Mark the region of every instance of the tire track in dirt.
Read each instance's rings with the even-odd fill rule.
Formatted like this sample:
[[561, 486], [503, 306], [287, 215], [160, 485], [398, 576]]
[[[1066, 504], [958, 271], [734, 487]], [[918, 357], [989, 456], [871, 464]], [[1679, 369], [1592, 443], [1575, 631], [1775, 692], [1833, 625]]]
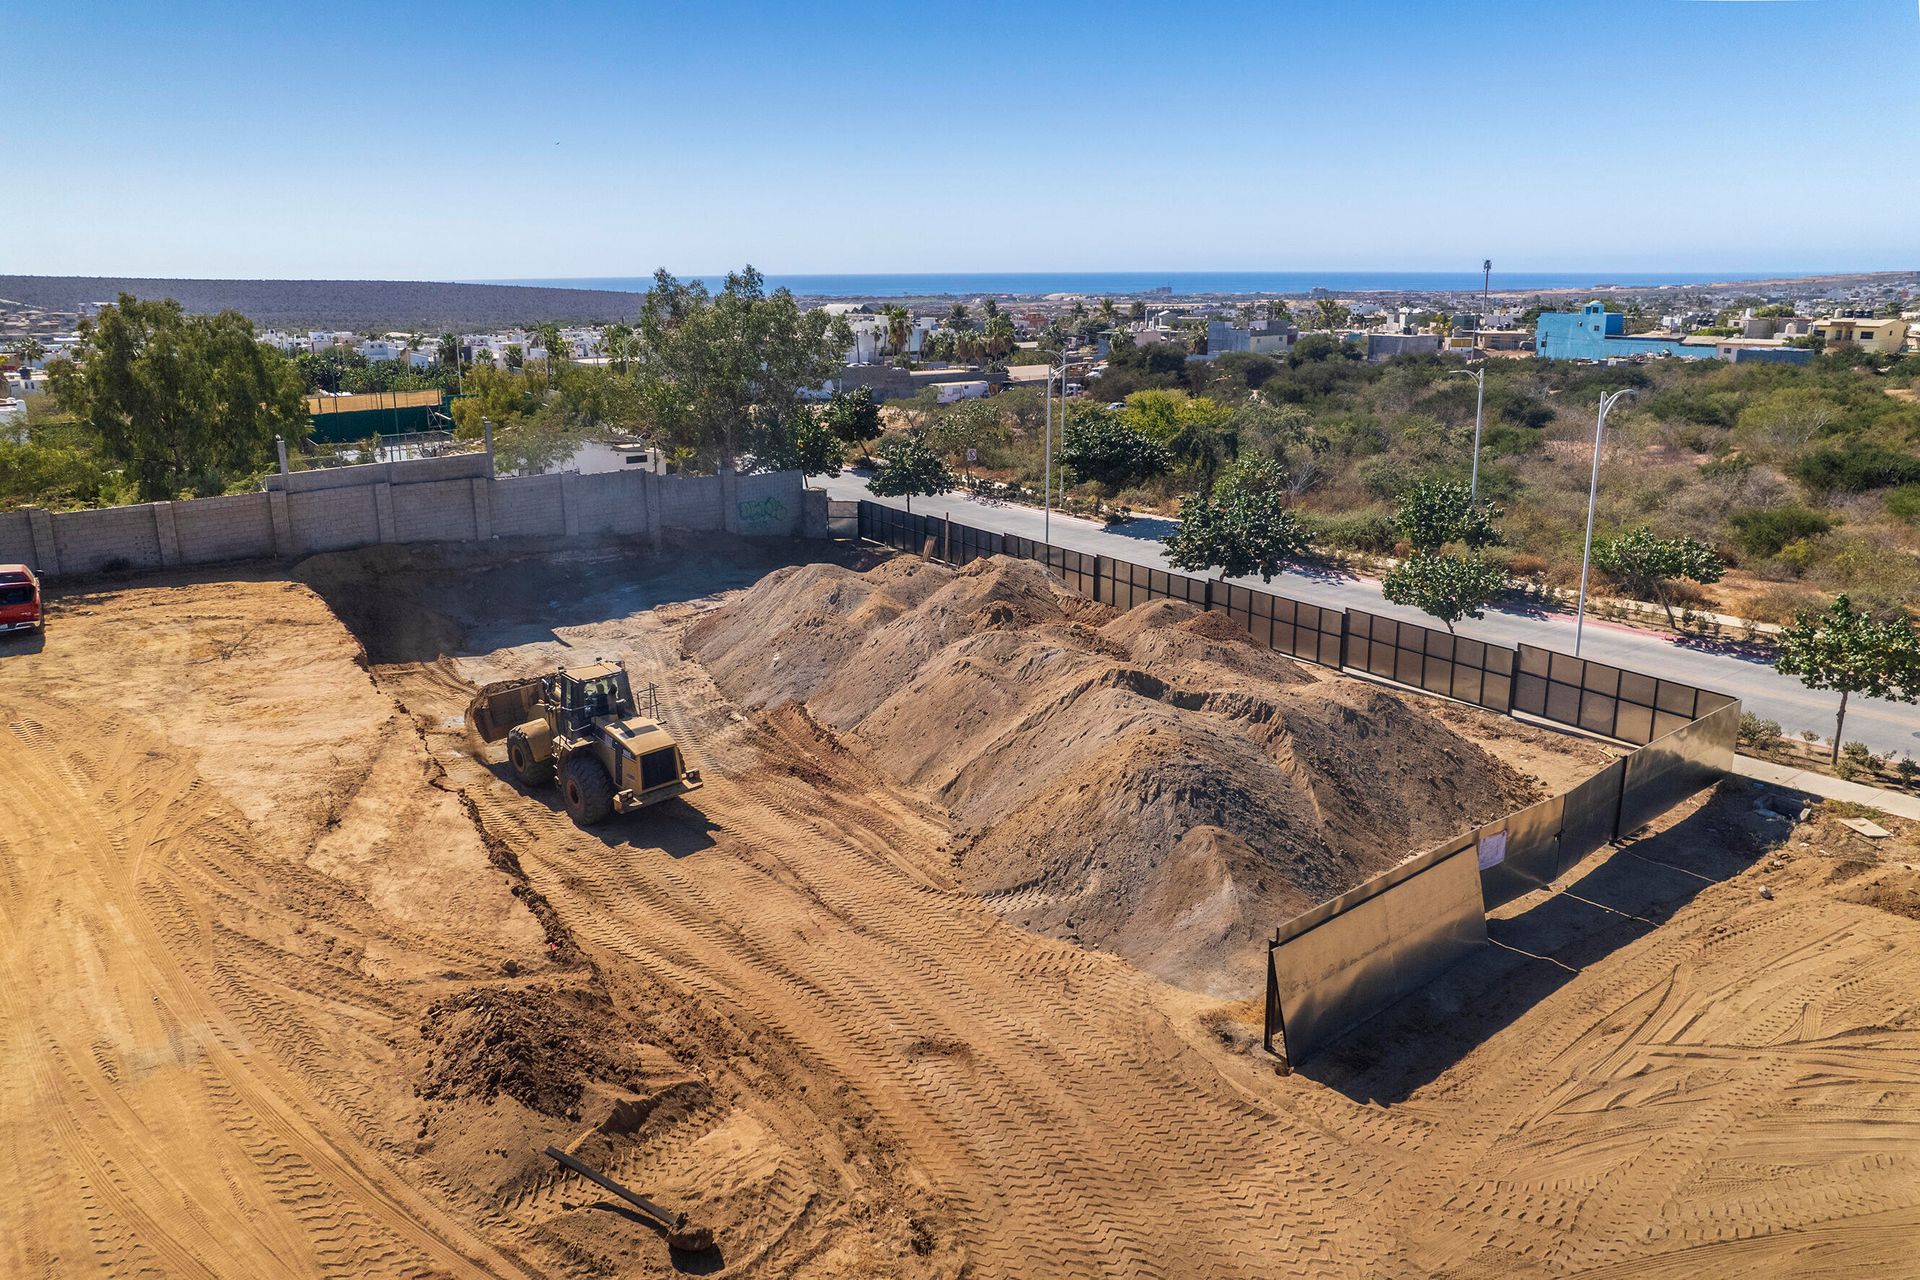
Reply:
[[[81, 1243], [106, 1266], [139, 1268], [138, 1258], [177, 1275], [519, 1273], [518, 1265], [458, 1225], [339, 1133], [327, 1109], [302, 1110], [306, 1087], [256, 1050], [246, 1024], [273, 1021], [255, 1006], [235, 1021], [209, 995], [223, 950], [203, 908], [207, 888], [235, 884], [238, 870], [221, 862], [247, 843], [235, 819], [164, 744], [76, 704], [37, 699], [40, 711], [13, 726], [18, 748], [0, 751], [0, 793], [21, 798], [18, 826], [0, 837], [12, 898], [5, 936], [5, 1075], [27, 1086], [0, 1126], [15, 1167], [35, 1171], [37, 1213], [4, 1231], [10, 1265], [72, 1266]], [[58, 1003], [23, 1003], [23, 994], [60, 991]], [[40, 728], [48, 717], [65, 726], [58, 740]], [[80, 1214], [60, 1210], [63, 1186]]]
[[[697, 667], [677, 665], [667, 721], [696, 752], [710, 782], [693, 800], [716, 844], [678, 860], [646, 847], [604, 843], [473, 763], [455, 738], [428, 736], [449, 773], [602, 965], [637, 968], [699, 994], [737, 1025], [763, 1028], [796, 1048], [815, 1071], [862, 1099], [951, 1207], [973, 1263], [992, 1275], [1032, 1271], [1177, 1276], [1309, 1275], [1335, 1255], [1392, 1260], [1391, 1234], [1352, 1212], [1365, 1170], [1343, 1146], [1248, 1099], [1166, 1025], [1150, 982], [1122, 962], [1019, 930], [941, 876], [943, 831], [918, 804], [894, 797], [809, 736], [805, 723], [734, 723]], [[407, 678], [395, 693], [423, 723], [447, 723], [451, 689]], [[641, 645], [623, 637], [636, 668], [667, 661], [668, 639], [650, 634]]]

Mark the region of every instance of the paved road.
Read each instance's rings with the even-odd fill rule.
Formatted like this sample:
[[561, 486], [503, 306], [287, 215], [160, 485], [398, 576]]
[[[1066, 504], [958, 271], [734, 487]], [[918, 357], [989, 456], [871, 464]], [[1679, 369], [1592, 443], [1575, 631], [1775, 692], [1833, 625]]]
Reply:
[[[1778, 721], [1791, 734], [1806, 728], [1828, 736], [1832, 731], [1838, 696], [1808, 691], [1792, 678], [1779, 676], [1764, 662], [1726, 652], [1690, 647], [1674, 635], [1588, 618], [1581, 656], [1735, 695], [1748, 711]], [[1056, 513], [1051, 519], [1051, 540], [1055, 545], [1166, 568], [1159, 540], [1174, 524], [1162, 518], [1138, 518], [1116, 529]], [[1328, 574], [1290, 572], [1276, 577], [1265, 589], [1323, 606], [1354, 608], [1431, 625], [1432, 620], [1413, 610], [1385, 602], [1377, 580]], [[1850, 701], [1845, 736], [1880, 752], [1908, 752], [1920, 759], [1920, 707], [1857, 697]], [[1570, 615], [1493, 611], [1480, 621], [1461, 624], [1460, 633], [1511, 646], [1523, 641], [1572, 653], [1574, 626]], [[942, 498], [915, 498], [913, 510], [1037, 540], [1044, 537], [1042, 511], [1022, 506], [986, 506], [957, 493]], [[849, 474], [823, 482], [833, 499], [872, 499], [904, 508], [900, 499], [873, 499], [861, 477]], [[1245, 586], [1263, 587], [1259, 579], [1240, 579]]]

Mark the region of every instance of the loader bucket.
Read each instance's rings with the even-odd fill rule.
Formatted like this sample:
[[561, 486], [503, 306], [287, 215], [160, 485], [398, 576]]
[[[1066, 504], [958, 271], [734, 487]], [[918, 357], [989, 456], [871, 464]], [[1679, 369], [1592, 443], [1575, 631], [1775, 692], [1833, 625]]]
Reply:
[[468, 722], [484, 741], [491, 743], [501, 741], [512, 728], [532, 718], [534, 709], [540, 701], [544, 690], [544, 680], [535, 678], [492, 683], [479, 691], [470, 703], [467, 713]]

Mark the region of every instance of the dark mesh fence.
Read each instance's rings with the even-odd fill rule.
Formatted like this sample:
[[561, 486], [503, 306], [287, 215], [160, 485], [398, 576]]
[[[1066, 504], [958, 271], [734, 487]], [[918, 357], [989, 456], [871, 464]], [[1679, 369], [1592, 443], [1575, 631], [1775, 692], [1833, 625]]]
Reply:
[[1390, 680], [1502, 712], [1511, 710], [1515, 650], [1406, 622], [1351, 609], [1346, 611], [1348, 634], [1346, 665]]
[[1533, 646], [1519, 645], [1518, 671], [1512, 709], [1639, 745], [1645, 744], [1735, 701], [1726, 695]]

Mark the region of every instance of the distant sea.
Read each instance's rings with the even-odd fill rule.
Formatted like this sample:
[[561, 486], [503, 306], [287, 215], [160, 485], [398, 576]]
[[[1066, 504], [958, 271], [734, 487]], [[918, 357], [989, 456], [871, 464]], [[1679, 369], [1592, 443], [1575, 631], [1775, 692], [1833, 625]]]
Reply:
[[[1178, 295], [1213, 294], [1304, 293], [1319, 287], [1342, 294], [1367, 291], [1412, 292], [1478, 292], [1483, 284], [1480, 272], [1226, 272], [947, 273], [768, 275], [768, 288], [786, 287], [801, 296], [858, 298], [951, 295], [963, 297], [997, 294], [1040, 295], [1055, 293], [1136, 296], [1163, 287]], [[1643, 287], [1697, 284], [1746, 279], [1773, 279], [1799, 273], [1776, 272], [1718, 273], [1495, 272], [1490, 287], [1503, 291], [1561, 291], [1612, 285]], [[484, 280], [472, 283], [645, 292], [651, 277], [589, 277], [585, 278]], [[717, 290], [724, 277], [696, 277]]]

